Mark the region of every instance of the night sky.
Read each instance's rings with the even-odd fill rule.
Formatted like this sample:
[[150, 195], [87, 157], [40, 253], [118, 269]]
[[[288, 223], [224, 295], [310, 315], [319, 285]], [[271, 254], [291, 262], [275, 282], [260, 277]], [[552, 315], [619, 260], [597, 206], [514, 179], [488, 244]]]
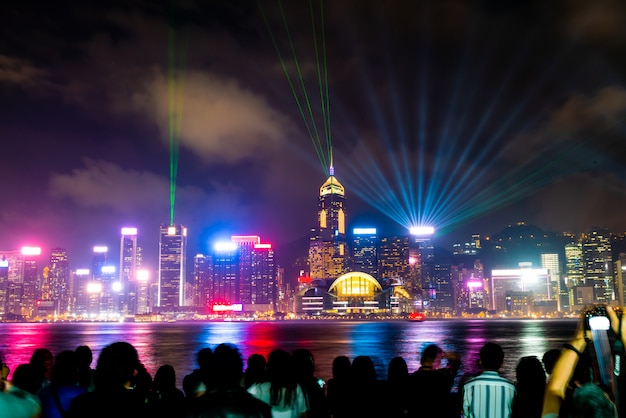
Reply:
[[[490, 235], [519, 220], [553, 231], [583, 232], [598, 224], [619, 233], [626, 229], [626, 53], [626, 3], [620, 0], [369, 1], [365, 0], [303, 1], [187, 1], [165, 2], [125, 1], [11, 1], [3, 3], [0, 18], [0, 171], [2, 194], [0, 213], [0, 250], [13, 250], [25, 245], [68, 248], [73, 269], [87, 264], [93, 245], [109, 245], [117, 253], [121, 226], [138, 226], [147, 264], [156, 265], [159, 225], [169, 221], [170, 115], [173, 108], [180, 117], [175, 221], [188, 227], [190, 252], [206, 252], [212, 240], [236, 234], [258, 234], [279, 247], [307, 236], [316, 219], [318, 189], [327, 177], [306, 128], [315, 124], [324, 141], [324, 121], [329, 119], [336, 175], [346, 188], [349, 226], [377, 226], [383, 235], [405, 230], [400, 214], [427, 213], [444, 225], [442, 239], [476, 233]], [[301, 87], [305, 86], [314, 115], [305, 122], [296, 103], [306, 104]], [[324, 119], [321, 103], [328, 103], [330, 115]], [[177, 83], [168, 85], [174, 67]]]

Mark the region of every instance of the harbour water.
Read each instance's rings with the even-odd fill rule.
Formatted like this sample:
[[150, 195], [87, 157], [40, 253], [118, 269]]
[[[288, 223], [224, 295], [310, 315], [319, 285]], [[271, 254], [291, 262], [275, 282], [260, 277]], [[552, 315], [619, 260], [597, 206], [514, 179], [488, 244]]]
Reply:
[[386, 322], [302, 321], [250, 322], [187, 322], [165, 323], [0, 323], [0, 352], [12, 371], [20, 363], [26, 363], [36, 348], [47, 347], [55, 354], [63, 350], [72, 350], [79, 345], [88, 345], [94, 351], [94, 368], [98, 354], [103, 347], [115, 341], [127, 341], [137, 348], [141, 360], [153, 376], [160, 365], [170, 364], [176, 369], [179, 386], [183, 376], [195, 369], [195, 354], [203, 347], [214, 348], [217, 344], [225, 342], [236, 344], [241, 350], [244, 360], [253, 353], [269, 354], [272, 349], [279, 348], [291, 351], [297, 348], [307, 348], [313, 352], [316, 363], [316, 374], [325, 379], [331, 378], [331, 362], [336, 356], [345, 355], [351, 359], [360, 355], [369, 355], [375, 363], [378, 378], [385, 379], [388, 362], [395, 356], [403, 356], [412, 372], [418, 367], [419, 353], [426, 344], [435, 342], [445, 350], [458, 353], [461, 357], [463, 373], [477, 371], [478, 350], [487, 341], [499, 343], [505, 351], [504, 375], [514, 380], [515, 365], [522, 356], [536, 355], [540, 358], [549, 349], [561, 347], [576, 330], [576, 319], [528, 320], [429, 320], [422, 322], [392, 321]]

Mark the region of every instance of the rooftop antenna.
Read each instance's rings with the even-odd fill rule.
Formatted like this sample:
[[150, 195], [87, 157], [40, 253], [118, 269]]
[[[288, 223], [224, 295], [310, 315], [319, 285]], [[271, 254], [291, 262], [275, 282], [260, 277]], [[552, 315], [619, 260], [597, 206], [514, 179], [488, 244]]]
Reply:
[[335, 172], [333, 164], [333, 158], [332, 149], [332, 145], [329, 149], [330, 159], [329, 175], [334, 177]]

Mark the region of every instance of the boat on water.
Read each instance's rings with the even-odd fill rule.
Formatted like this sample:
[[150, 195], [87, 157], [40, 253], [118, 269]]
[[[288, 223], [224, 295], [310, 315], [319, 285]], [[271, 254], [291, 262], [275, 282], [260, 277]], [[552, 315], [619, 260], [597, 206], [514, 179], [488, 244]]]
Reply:
[[421, 322], [425, 320], [427, 318], [426, 317], [423, 313], [419, 312], [412, 312], [407, 316], [407, 320], [409, 321], [416, 322]]

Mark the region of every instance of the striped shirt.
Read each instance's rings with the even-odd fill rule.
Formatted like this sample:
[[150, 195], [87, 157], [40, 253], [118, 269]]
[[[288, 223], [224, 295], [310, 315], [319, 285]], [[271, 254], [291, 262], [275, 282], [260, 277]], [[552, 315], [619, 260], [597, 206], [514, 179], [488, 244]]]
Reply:
[[515, 385], [510, 381], [502, 377], [495, 371], [484, 371], [482, 374], [467, 381], [463, 389], [463, 413], [465, 418], [509, 418], [511, 414], [511, 407], [516, 392]]

